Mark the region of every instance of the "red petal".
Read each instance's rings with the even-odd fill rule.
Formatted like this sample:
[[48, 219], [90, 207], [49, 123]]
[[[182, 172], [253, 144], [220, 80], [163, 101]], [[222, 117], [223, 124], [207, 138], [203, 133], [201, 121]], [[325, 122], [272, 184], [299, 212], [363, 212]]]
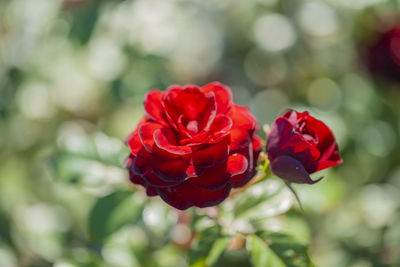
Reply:
[[[302, 121], [306, 123], [307, 130], [314, 136], [317, 141], [317, 146], [309, 146], [309, 154], [312, 154], [309, 157], [316, 161], [316, 163], [314, 163], [312, 168], [309, 167], [310, 163], [309, 165], [304, 158], [295, 157], [303, 163], [305, 167], [310, 173], [334, 166], [341, 163], [342, 161], [338, 151], [338, 147], [334, 137], [330, 129], [321, 121], [309, 115], [308, 112], [299, 113], [292, 110], [290, 110], [283, 115], [285, 116], [292, 125], [296, 125]], [[297, 145], [296, 150], [305, 150], [307, 145], [305, 142], [302, 142]], [[293, 142], [297, 142], [297, 139], [293, 139], [289, 142], [288, 146], [293, 145]], [[308, 140], [302, 136], [304, 140]], [[314, 151], [318, 149], [318, 153]], [[301, 135], [300, 133], [297, 135]]]
[[168, 128], [164, 127], [160, 124], [157, 123], [147, 122], [140, 127], [139, 132], [140, 141], [144, 147], [148, 152], [153, 154], [157, 156], [168, 160], [170, 159], [174, 159], [189, 155], [191, 153], [191, 149], [186, 146], [180, 146], [176, 137], [173, 131]]
[[189, 139], [185, 139], [180, 141], [181, 144], [193, 146], [197, 146], [206, 143], [214, 143], [219, 142], [222, 138], [230, 133], [230, 130], [232, 126], [232, 122], [230, 118], [224, 115], [219, 114], [215, 118], [209, 130], [210, 131], [203, 131]]
[[206, 85], [201, 88], [202, 91], [206, 93], [213, 92], [215, 96], [217, 109], [217, 114], [225, 114], [232, 104], [232, 95], [231, 90], [218, 82], [214, 82]]
[[150, 185], [147, 185], [146, 190], [146, 192], [147, 196], [151, 197], [153, 196], [157, 196], [158, 194], [157, 189], [154, 187]]
[[321, 121], [314, 118], [310, 116], [308, 116], [306, 122], [307, 128], [311, 131], [312, 131], [318, 140], [319, 144], [318, 145], [318, 149], [323, 153], [330, 148], [334, 143], [336, 144], [335, 138], [334, 137], [330, 129]]
[[232, 176], [231, 180], [230, 180], [234, 188], [235, 187], [241, 187], [251, 180], [255, 173], [253, 157], [253, 153], [249, 154], [249, 149], [246, 150], [248, 151], [244, 154], [237, 154], [235, 155], [240, 155], [242, 157], [246, 160], [246, 169], [243, 171], [237, 172]]
[[161, 91], [157, 90], [152, 90], [146, 94], [144, 102], [144, 108], [148, 116], [152, 119], [160, 123], [166, 124], [165, 123], [167, 122], [165, 116], [161, 103], [163, 94]]
[[231, 181], [233, 189], [234, 188], [239, 188], [244, 186], [245, 185], [254, 177], [255, 171], [249, 172], [247, 170], [247, 172], [233, 176], [230, 181]]
[[205, 147], [198, 150], [194, 151], [191, 158], [192, 162], [193, 165], [199, 167], [208, 167], [212, 166], [216, 163], [218, 162], [225, 161], [227, 158], [229, 154], [229, 146], [230, 140], [229, 136], [226, 136], [225, 138], [218, 143], [212, 144], [210, 144]]
[[281, 116], [287, 118], [292, 125], [296, 125], [297, 124], [302, 120], [306, 119], [309, 117], [311, 117], [307, 111], [302, 112], [300, 113], [294, 110], [288, 110]]
[[241, 154], [236, 154], [236, 153], [230, 156], [229, 157], [227, 163], [227, 170], [232, 176], [244, 173], [248, 168], [249, 167], [248, 163], [249, 163], [245, 156], [244, 156]]
[[201, 208], [213, 206], [217, 205], [225, 199], [229, 194], [231, 189], [231, 185], [229, 183], [224, 187], [218, 190], [211, 191], [200, 188], [190, 184], [188, 181], [187, 181], [175, 187], [165, 188], [158, 188], [157, 190], [161, 198], [166, 202], [172, 206], [178, 209], [183, 210], [188, 208], [192, 206], [196, 206]]
[[138, 155], [133, 158], [133, 163], [132, 161], [131, 169], [135, 174], [139, 175], [143, 175], [147, 170], [150, 162], [151, 162], [152, 156], [147, 151], [143, 149], [144, 150], [140, 151]]
[[316, 171], [318, 171], [331, 167], [335, 166], [342, 163], [343, 161], [340, 156], [339, 153], [337, 145], [335, 141], [324, 153], [321, 157], [318, 163], [318, 167]]
[[137, 154], [142, 147], [143, 147], [138, 133], [139, 132], [139, 128], [145, 123], [147, 122], [147, 119], [143, 117], [139, 122], [135, 130], [128, 135], [125, 139], [125, 142], [131, 150], [132, 154], [137, 155]]
[[225, 186], [229, 182], [231, 177], [236, 175], [243, 174], [247, 170], [248, 166], [248, 161], [243, 155], [239, 154], [236, 154], [229, 156], [226, 162], [218, 164], [211, 168], [208, 168], [201, 176], [189, 178], [188, 180], [191, 184], [204, 189], [209, 190], [217, 190]]
[[207, 169], [207, 167], [194, 166], [194, 165], [189, 164], [187, 169], [186, 172], [187, 176], [190, 177], [196, 177], [202, 175]]
[[197, 119], [199, 123], [199, 131], [203, 131], [201, 130], [207, 131], [209, 130], [211, 126], [214, 122], [216, 116], [217, 110], [216, 106], [216, 102], [214, 94], [208, 94], [206, 95], [207, 101], [207, 103], [202, 112], [202, 116], [201, 116]]
[[261, 138], [257, 136], [253, 136], [252, 148], [253, 150], [253, 157], [254, 161], [253, 162], [253, 166], [252, 166], [254, 169], [257, 165], [258, 159], [260, 154], [262, 150], [262, 140]]
[[150, 170], [148, 170], [145, 174], [141, 176], [141, 177], [151, 185], [157, 187], [161, 187], [174, 186], [180, 183], [180, 181], [170, 182], [165, 181], [163, 180], [152, 171]]
[[286, 143], [291, 137], [292, 136], [292, 132], [294, 132], [294, 128], [292, 124], [286, 118], [282, 117], [278, 117], [271, 126], [271, 130], [267, 138], [266, 151], [270, 160], [271, 161], [277, 157], [280, 153], [281, 147], [281, 145]]
[[261, 140], [262, 139], [257, 136], [253, 136], [252, 143], [248, 145], [248, 147], [240, 150], [242, 155], [245, 156], [248, 161], [248, 169], [244, 173], [236, 175], [231, 178], [231, 181], [233, 185], [233, 187], [241, 187], [248, 183], [253, 177], [256, 173], [256, 168], [259, 155], [262, 150], [262, 145]]
[[137, 175], [132, 172], [130, 172], [130, 181], [135, 184], [141, 185], [145, 187], [147, 183], [144, 180], [141, 176]]
[[164, 94], [163, 99], [163, 106], [169, 119], [171, 124], [177, 125], [178, 120], [182, 114], [188, 122], [193, 120], [199, 122], [199, 129], [206, 128], [207, 124], [211, 123], [216, 112], [216, 108], [215, 99], [214, 95], [207, 95], [202, 92], [198, 87], [192, 86], [186, 86], [184, 89], [178, 86], [170, 87]]
[[[177, 182], [181, 182], [187, 177], [186, 170], [188, 165], [185, 160], [181, 159], [176, 159], [168, 160], [159, 158], [156, 156], [151, 154], [144, 150], [138, 156], [134, 158], [131, 166], [131, 170], [137, 175], [141, 176], [150, 183], [155, 186], [175, 185]], [[157, 179], [162, 180], [157, 182]]]
[[130, 134], [126, 139], [126, 142], [128, 146], [129, 147], [132, 154], [137, 155], [139, 151], [143, 146], [140, 139], [138, 132], [136, 130]]
[[232, 152], [237, 152], [237, 150], [240, 150], [244, 148], [248, 147], [249, 144], [251, 140], [250, 135], [247, 131], [237, 128], [238, 129], [233, 129], [230, 131], [231, 143], [230, 148]]
[[130, 169], [134, 158], [134, 155], [130, 154], [125, 160], [123, 164], [124, 169], [125, 168]]
[[232, 128], [246, 130], [252, 133], [253, 132], [258, 128], [257, 120], [255, 118], [247, 107], [241, 106], [234, 104], [233, 104], [231, 108], [227, 114], [232, 120], [233, 124]]
[[153, 147], [155, 142], [153, 137], [156, 130], [163, 128], [164, 127], [160, 124], [158, 123], [148, 122], [144, 124], [139, 128], [139, 136], [142, 143], [146, 150], [151, 153], [153, 151]]
[[223, 162], [214, 166], [211, 168], [206, 169], [206, 171], [200, 176], [196, 177], [192, 177], [187, 180], [189, 183], [197, 187], [202, 188], [208, 190], [216, 190], [220, 189], [226, 185], [229, 181], [231, 176], [227, 169], [227, 162]]
[[192, 136], [190, 132], [185, 127], [183, 123], [184, 117], [184, 116], [182, 113], [178, 118], [178, 119], [175, 123], [179, 133], [181, 136], [181, 138], [189, 138], [189, 140]]
[[155, 144], [157, 148], [164, 152], [176, 155], [183, 156], [189, 155], [192, 151], [192, 149], [191, 148], [187, 146], [183, 146], [179, 145], [179, 143], [175, 134], [173, 131], [167, 128], [165, 128], [161, 129], [155, 130], [154, 134], [154, 138]]
[[176, 160], [155, 160], [151, 162], [151, 167], [154, 173], [161, 179], [165, 181], [172, 182], [180, 182], [187, 178], [186, 170], [187, 170], [189, 164], [184, 160], [182, 159], [178, 159]]
[[130, 172], [130, 181], [135, 184], [140, 185], [146, 188], [146, 193], [149, 197], [158, 195], [158, 193], [155, 187], [152, 186], [146, 183], [144, 179], [138, 175], [136, 175]]
[[276, 157], [284, 155], [288, 155], [296, 159], [301, 162], [307, 171], [307, 172], [311, 173], [315, 172], [318, 166], [318, 160], [320, 156], [320, 153], [316, 146], [308, 142], [302, 137], [300, 133], [295, 132], [293, 126], [286, 117], [280, 117], [272, 124], [270, 133], [268, 136], [266, 149], [269, 159], [272, 163]]
[[227, 135], [232, 127], [232, 120], [228, 117], [224, 115], [217, 115], [215, 118], [215, 119], [210, 128], [210, 132], [212, 133], [212, 138], [215, 140], [223, 136]]

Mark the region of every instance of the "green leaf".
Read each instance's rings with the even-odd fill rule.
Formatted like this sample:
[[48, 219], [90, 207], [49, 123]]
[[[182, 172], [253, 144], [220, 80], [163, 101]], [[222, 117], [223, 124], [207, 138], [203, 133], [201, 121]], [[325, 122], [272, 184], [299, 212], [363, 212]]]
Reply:
[[291, 236], [283, 233], [279, 233], [266, 231], [262, 231], [255, 234], [262, 239], [260, 240], [265, 240], [269, 244], [269, 248], [278, 256], [281, 261], [285, 263], [285, 266], [294, 267], [309, 267], [314, 266], [309, 256], [308, 250], [308, 246], [300, 242]]
[[79, 8], [75, 9], [71, 12], [72, 18], [71, 32], [70, 33], [71, 37], [78, 40], [83, 44], [87, 43], [90, 39], [95, 26], [99, 16], [99, 11], [100, 5], [94, 1], [86, 4]]
[[96, 241], [101, 241], [109, 235], [123, 226], [127, 224], [132, 223], [139, 217], [143, 208], [143, 202], [134, 198], [132, 192], [128, 191], [118, 191], [97, 200], [90, 213], [89, 218], [89, 232], [92, 239]]
[[235, 217], [239, 217], [242, 215], [244, 215], [252, 209], [256, 208], [257, 206], [258, 205], [265, 201], [266, 201], [274, 196], [280, 192], [278, 191], [275, 192], [271, 194], [264, 193], [266, 194], [251, 194], [241, 195], [237, 202], [234, 213]]
[[217, 239], [213, 245], [207, 257], [205, 262], [206, 266], [215, 266], [215, 265], [218, 261], [224, 252], [229, 243], [230, 238], [228, 237], [223, 237], [218, 239]]
[[285, 186], [283, 182], [273, 179], [269, 179], [259, 183], [249, 188], [238, 196], [234, 212], [235, 217], [238, 218], [238, 217], [252, 219], [258, 219], [261, 217], [269, 217], [283, 212], [290, 208], [292, 201], [291, 194]]
[[264, 241], [255, 235], [250, 235], [247, 242], [249, 242], [248, 248], [250, 253], [251, 259], [251, 261], [255, 267], [284, 267], [286, 266], [282, 260], [270, 249]]
[[205, 266], [205, 262], [208, 255], [215, 241], [220, 235], [221, 229], [220, 225], [215, 224], [205, 228], [200, 232], [199, 232], [196, 238], [193, 242], [190, 248], [189, 255], [189, 260], [190, 266]]
[[128, 154], [127, 149], [120, 140], [111, 137], [99, 132], [94, 134], [77, 136], [73, 139], [77, 144], [71, 145], [72, 142], [69, 137], [65, 137], [60, 140], [58, 150], [52, 161], [55, 175], [58, 179], [65, 182], [81, 184], [92, 186], [102, 185], [110, 180], [108, 176], [110, 173], [125, 172], [122, 165]]

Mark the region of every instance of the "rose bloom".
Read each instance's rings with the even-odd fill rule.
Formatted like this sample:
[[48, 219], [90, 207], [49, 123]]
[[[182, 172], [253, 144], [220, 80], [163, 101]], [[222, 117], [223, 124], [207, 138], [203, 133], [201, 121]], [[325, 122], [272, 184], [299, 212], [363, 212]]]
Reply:
[[388, 79], [400, 81], [400, 23], [392, 25], [393, 26], [386, 31], [378, 34], [373, 42], [368, 46], [367, 51], [367, 64], [370, 71], [375, 77]]
[[230, 89], [219, 83], [213, 82], [200, 88], [194, 85], [178, 86], [171, 86], [164, 92], [153, 90], [146, 95], [144, 103], [146, 114], [141, 120], [134, 131], [127, 137], [126, 142], [132, 152], [126, 162], [126, 166], [129, 170], [131, 182], [145, 187], [148, 196], [159, 196], [166, 202], [175, 208], [183, 210], [192, 206], [205, 207], [217, 205], [229, 195], [231, 188], [244, 186], [254, 175], [258, 156], [261, 150], [260, 138], [254, 135], [258, 127], [256, 120], [247, 108], [233, 103]]
[[321, 121], [314, 118], [307, 112], [300, 113], [292, 110], [290, 110], [276, 119], [272, 125], [270, 133], [267, 138], [266, 152], [267, 152], [271, 170], [274, 174], [288, 182], [312, 184], [320, 180], [312, 181], [309, 174], [343, 163], [338, 151], [338, 146], [330, 129]]

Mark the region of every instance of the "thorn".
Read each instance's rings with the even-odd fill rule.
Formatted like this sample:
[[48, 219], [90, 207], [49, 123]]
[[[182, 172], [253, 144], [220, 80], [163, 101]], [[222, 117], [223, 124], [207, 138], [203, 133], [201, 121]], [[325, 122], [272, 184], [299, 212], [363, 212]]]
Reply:
[[301, 211], [304, 212], [304, 210], [299, 197], [297, 193], [291, 185], [290, 183], [286, 182], [285, 182], [287, 186], [293, 194], [295, 197], [297, 201]]

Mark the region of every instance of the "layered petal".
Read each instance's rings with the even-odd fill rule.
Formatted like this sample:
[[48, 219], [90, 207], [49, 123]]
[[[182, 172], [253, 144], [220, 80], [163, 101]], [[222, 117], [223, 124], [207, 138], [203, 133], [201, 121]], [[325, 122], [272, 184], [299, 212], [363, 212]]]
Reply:
[[211, 168], [207, 168], [203, 174], [199, 176], [189, 178], [188, 181], [191, 184], [197, 187], [202, 188], [208, 190], [217, 190], [223, 187], [228, 183], [231, 176], [229, 172], [227, 170], [227, 166], [226, 162], [215, 165]]
[[130, 180], [132, 183], [141, 185], [146, 188], [146, 193], [149, 197], [158, 195], [156, 188], [148, 184], [141, 176], [137, 175], [134, 174], [130, 172]]
[[343, 161], [339, 154], [338, 145], [335, 143], [337, 142], [333, 142], [329, 148], [324, 152], [319, 161], [317, 171], [318, 171], [335, 166], [342, 163]]
[[316, 146], [313, 145], [306, 141], [299, 133], [295, 132], [293, 125], [289, 121], [289, 120], [283, 117], [279, 117], [274, 123], [271, 127], [271, 131], [268, 136], [266, 150], [270, 161], [273, 161], [277, 156], [284, 155], [289, 155], [298, 160], [301, 161], [304, 166], [310, 173], [315, 171], [317, 167], [317, 161], [320, 157], [320, 153]]
[[181, 183], [183, 181], [175, 181], [169, 182], [162, 179], [161, 179], [159, 175], [157, 175], [154, 171], [149, 168], [149, 170], [142, 175], [141, 176], [146, 182], [152, 186], [157, 188], [162, 187], [166, 187], [175, 186]]
[[254, 135], [250, 143], [246, 147], [236, 151], [244, 156], [248, 161], [248, 167], [245, 172], [234, 175], [231, 179], [232, 184], [234, 188], [239, 187], [241, 187], [248, 183], [253, 177], [256, 173], [257, 160], [258, 160], [259, 155], [262, 150], [262, 147], [261, 138], [258, 137]]
[[139, 151], [143, 146], [140, 139], [138, 131], [135, 130], [135, 131], [130, 134], [126, 139], [126, 143], [130, 149], [130, 150], [133, 155], [137, 155]]
[[203, 188], [207, 190], [217, 190], [223, 187], [230, 182], [230, 178], [236, 175], [242, 174], [246, 171], [248, 167], [248, 163], [247, 158], [240, 154], [234, 154], [229, 156], [227, 160], [212, 167], [207, 169], [203, 174], [197, 177], [192, 177], [188, 179], [188, 182], [198, 187]]
[[311, 116], [306, 112], [299, 113], [295, 111], [289, 110], [282, 116], [276, 119], [271, 127], [271, 131], [268, 136], [266, 150], [271, 166], [271, 170], [278, 176], [290, 182], [305, 183], [314, 183], [309, 177], [311, 173], [334, 166], [342, 162], [338, 151], [338, 147], [334, 137], [331, 131], [322, 121], [318, 120]]
[[216, 141], [230, 133], [230, 129], [232, 128], [232, 119], [224, 115], [217, 115], [213, 123], [210, 128], [210, 136], [211, 141]]
[[219, 114], [215, 118], [209, 130], [207, 131], [203, 131], [189, 139], [184, 139], [179, 142], [183, 145], [196, 146], [203, 144], [212, 143], [216, 143], [220, 141], [224, 137], [230, 134], [230, 130], [232, 126], [232, 120], [228, 117], [224, 115]]
[[134, 183], [135, 184], [141, 185], [145, 187], [147, 186], [147, 182], [139, 175], [133, 174], [135, 173], [130, 172], [130, 181]]
[[155, 143], [153, 136], [154, 136], [154, 132], [159, 129], [163, 128], [163, 126], [158, 123], [148, 122], [142, 125], [141, 125], [138, 132], [140, 140], [145, 149], [150, 153], [154, 152], [153, 151], [153, 147]]
[[254, 132], [258, 126], [256, 120], [249, 110], [245, 107], [233, 104], [227, 115], [232, 119], [232, 128], [230, 132], [231, 134], [231, 147], [232, 151], [240, 150], [248, 146], [251, 141]]
[[176, 182], [184, 181], [187, 177], [186, 171], [187, 169], [189, 164], [186, 160], [182, 159], [168, 160], [155, 159], [151, 164], [153, 172], [160, 178], [166, 181]]
[[178, 209], [183, 210], [188, 208], [192, 206], [196, 206], [201, 208], [213, 206], [217, 205], [223, 201], [229, 194], [231, 189], [231, 185], [229, 183], [224, 187], [218, 190], [206, 190], [195, 186], [186, 181], [178, 186], [169, 188], [161, 188], [157, 189], [158, 193], [162, 199], [170, 205]]
[[234, 129], [238, 128], [244, 130], [246, 130], [252, 132], [257, 129], [257, 121], [248, 108], [240, 105], [233, 104], [231, 108], [227, 114], [226, 115], [232, 119], [233, 124], [232, 128]]
[[156, 175], [152, 165], [150, 163], [153, 159], [151, 155], [150, 154], [150, 158], [139, 156], [134, 157], [132, 163], [131, 168], [130, 168], [133, 174], [140, 176], [146, 183], [150, 184], [153, 186], [162, 187], [175, 185], [181, 182], [184, 179], [172, 181], [168, 181], [167, 179], [162, 179], [163, 176], [157, 175]]
[[162, 124], [166, 124], [167, 122], [162, 105], [162, 102], [161, 104], [163, 94], [161, 91], [157, 90], [153, 90], [146, 94], [144, 102], [144, 108], [146, 112], [147, 116], [148, 116], [155, 121]]
[[211, 83], [206, 85], [201, 88], [202, 91], [206, 93], [213, 92], [216, 100], [217, 114], [225, 114], [231, 106], [232, 104], [232, 95], [231, 90], [220, 83], [218, 82], [213, 82]]
[[241, 186], [248, 182], [254, 174], [258, 155], [261, 150], [261, 141], [253, 134], [258, 127], [256, 120], [247, 108], [232, 103], [232, 97], [230, 89], [218, 83], [211, 83], [201, 88], [192, 85], [184, 86], [172, 86], [164, 92], [153, 90], [146, 95], [144, 103], [146, 114], [133, 132], [127, 137], [126, 142], [132, 152], [124, 164], [129, 170], [131, 181], [146, 188], [146, 195], [151, 196], [159, 195], [163, 200], [172, 206], [179, 209], [185, 209], [192, 206], [203, 207], [217, 205], [228, 196], [232, 186]]
[[189, 155], [192, 151], [192, 150], [189, 146], [180, 145], [176, 135], [175, 135], [173, 131], [167, 128], [161, 128], [155, 130], [153, 136], [154, 140], [154, 144], [157, 148], [160, 151], [164, 152], [166, 156], [169, 156], [170, 154], [183, 157]]
[[142, 125], [147, 122], [147, 119], [146, 118], [142, 118], [139, 122], [136, 129], [128, 135], [125, 139], [125, 144], [127, 144], [132, 154], [136, 155], [143, 146], [140, 139], [139, 134], [139, 130], [141, 126]]
[[191, 164], [197, 167], [201, 167], [205, 168], [210, 167], [216, 164], [216, 163], [226, 161], [229, 154], [229, 148], [230, 140], [229, 136], [227, 136], [218, 143], [214, 144], [210, 144], [194, 150], [191, 157]]
[[246, 131], [239, 128], [235, 128], [237, 129], [233, 129], [230, 131], [231, 141], [231, 151], [237, 151], [242, 149], [248, 147], [248, 145], [251, 141], [251, 135]]
[[148, 152], [154, 154], [162, 159], [174, 159], [183, 157], [187, 157], [192, 151], [190, 147], [180, 145], [178, 140], [176, 136], [173, 131], [169, 128], [165, 127], [160, 124], [151, 122], [147, 122], [140, 126], [138, 133], [139, 138], [142, 145]]
[[[164, 94], [162, 102], [164, 108], [171, 125], [174, 125], [175, 129], [179, 130], [178, 122], [192, 135], [200, 132], [203, 128], [207, 128], [211, 125], [216, 114], [216, 103], [214, 94], [204, 94], [198, 87], [192, 86], [187, 86], [184, 88], [175, 86], [168, 89]], [[193, 126], [197, 123], [196, 127]]]

